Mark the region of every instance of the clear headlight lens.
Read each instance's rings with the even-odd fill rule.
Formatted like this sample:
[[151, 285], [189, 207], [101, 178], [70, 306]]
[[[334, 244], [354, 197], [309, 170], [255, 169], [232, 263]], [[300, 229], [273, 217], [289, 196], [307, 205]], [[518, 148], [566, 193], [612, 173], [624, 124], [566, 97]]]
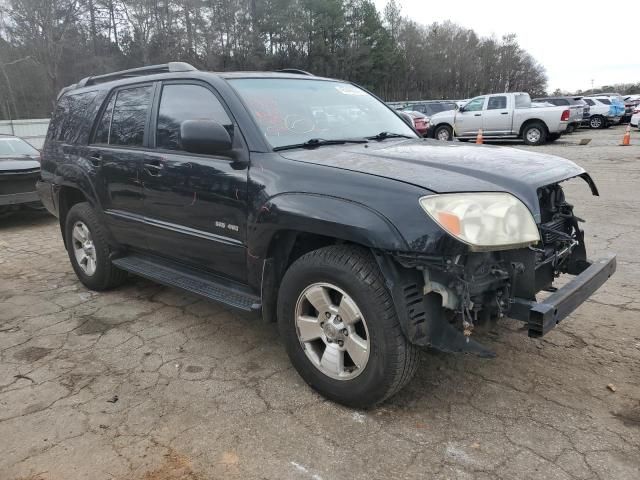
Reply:
[[430, 217], [451, 235], [468, 244], [475, 250], [480, 250], [496, 248], [508, 248], [531, 245], [538, 242], [540, 238], [537, 226], [530, 211], [520, 200], [508, 193], [461, 193], [426, 196], [420, 199], [420, 204]]

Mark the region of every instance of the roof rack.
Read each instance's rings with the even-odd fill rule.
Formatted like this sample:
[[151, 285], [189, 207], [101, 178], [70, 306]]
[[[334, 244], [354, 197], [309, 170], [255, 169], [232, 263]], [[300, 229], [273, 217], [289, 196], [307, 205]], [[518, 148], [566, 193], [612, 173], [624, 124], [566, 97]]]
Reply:
[[125, 78], [157, 74], [161, 73], [178, 72], [197, 71], [197, 69], [188, 63], [182, 62], [168, 62], [170, 63], [142, 67], [119, 71], [102, 75], [85, 77], [76, 84], [76, 88], [80, 88], [88, 85], [92, 85]]
[[277, 72], [295, 74], [311, 76], [315, 76], [311, 73], [300, 69], [290, 68], [286, 68], [284, 69], [276, 70]]

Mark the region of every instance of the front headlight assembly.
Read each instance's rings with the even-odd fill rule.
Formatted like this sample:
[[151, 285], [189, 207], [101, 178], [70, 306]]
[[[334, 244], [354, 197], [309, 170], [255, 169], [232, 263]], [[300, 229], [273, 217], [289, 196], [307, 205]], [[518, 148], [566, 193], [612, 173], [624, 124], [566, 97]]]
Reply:
[[472, 250], [491, 250], [524, 247], [540, 242], [540, 238], [537, 226], [530, 211], [520, 200], [508, 193], [482, 193], [473, 193], [442, 194], [422, 197], [419, 201], [421, 206], [432, 219], [451, 235], [469, 245]]

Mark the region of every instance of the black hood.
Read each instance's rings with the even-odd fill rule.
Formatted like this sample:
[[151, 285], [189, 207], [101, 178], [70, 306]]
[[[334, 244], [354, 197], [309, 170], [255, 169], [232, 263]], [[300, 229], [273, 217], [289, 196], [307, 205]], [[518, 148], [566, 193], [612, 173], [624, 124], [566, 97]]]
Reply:
[[510, 148], [421, 139], [399, 141], [371, 142], [367, 144], [318, 148], [310, 150], [295, 150], [283, 152], [283, 156], [289, 159], [340, 168], [393, 179], [425, 188], [434, 193], [479, 192], [497, 191], [510, 193], [516, 196], [528, 206], [537, 222], [540, 218], [537, 188], [581, 175], [591, 186], [593, 193], [597, 194], [595, 186], [583, 169], [574, 163], [561, 157]]

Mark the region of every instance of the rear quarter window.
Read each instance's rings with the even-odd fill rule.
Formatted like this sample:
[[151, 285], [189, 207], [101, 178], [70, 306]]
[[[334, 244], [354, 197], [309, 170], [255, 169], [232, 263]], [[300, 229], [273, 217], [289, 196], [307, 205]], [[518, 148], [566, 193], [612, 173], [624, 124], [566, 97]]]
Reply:
[[47, 135], [47, 140], [52, 140], [70, 144], [86, 143], [88, 139], [92, 123], [104, 95], [97, 91], [91, 91], [76, 94], [70, 93], [66, 94], [59, 100], [51, 120]]

